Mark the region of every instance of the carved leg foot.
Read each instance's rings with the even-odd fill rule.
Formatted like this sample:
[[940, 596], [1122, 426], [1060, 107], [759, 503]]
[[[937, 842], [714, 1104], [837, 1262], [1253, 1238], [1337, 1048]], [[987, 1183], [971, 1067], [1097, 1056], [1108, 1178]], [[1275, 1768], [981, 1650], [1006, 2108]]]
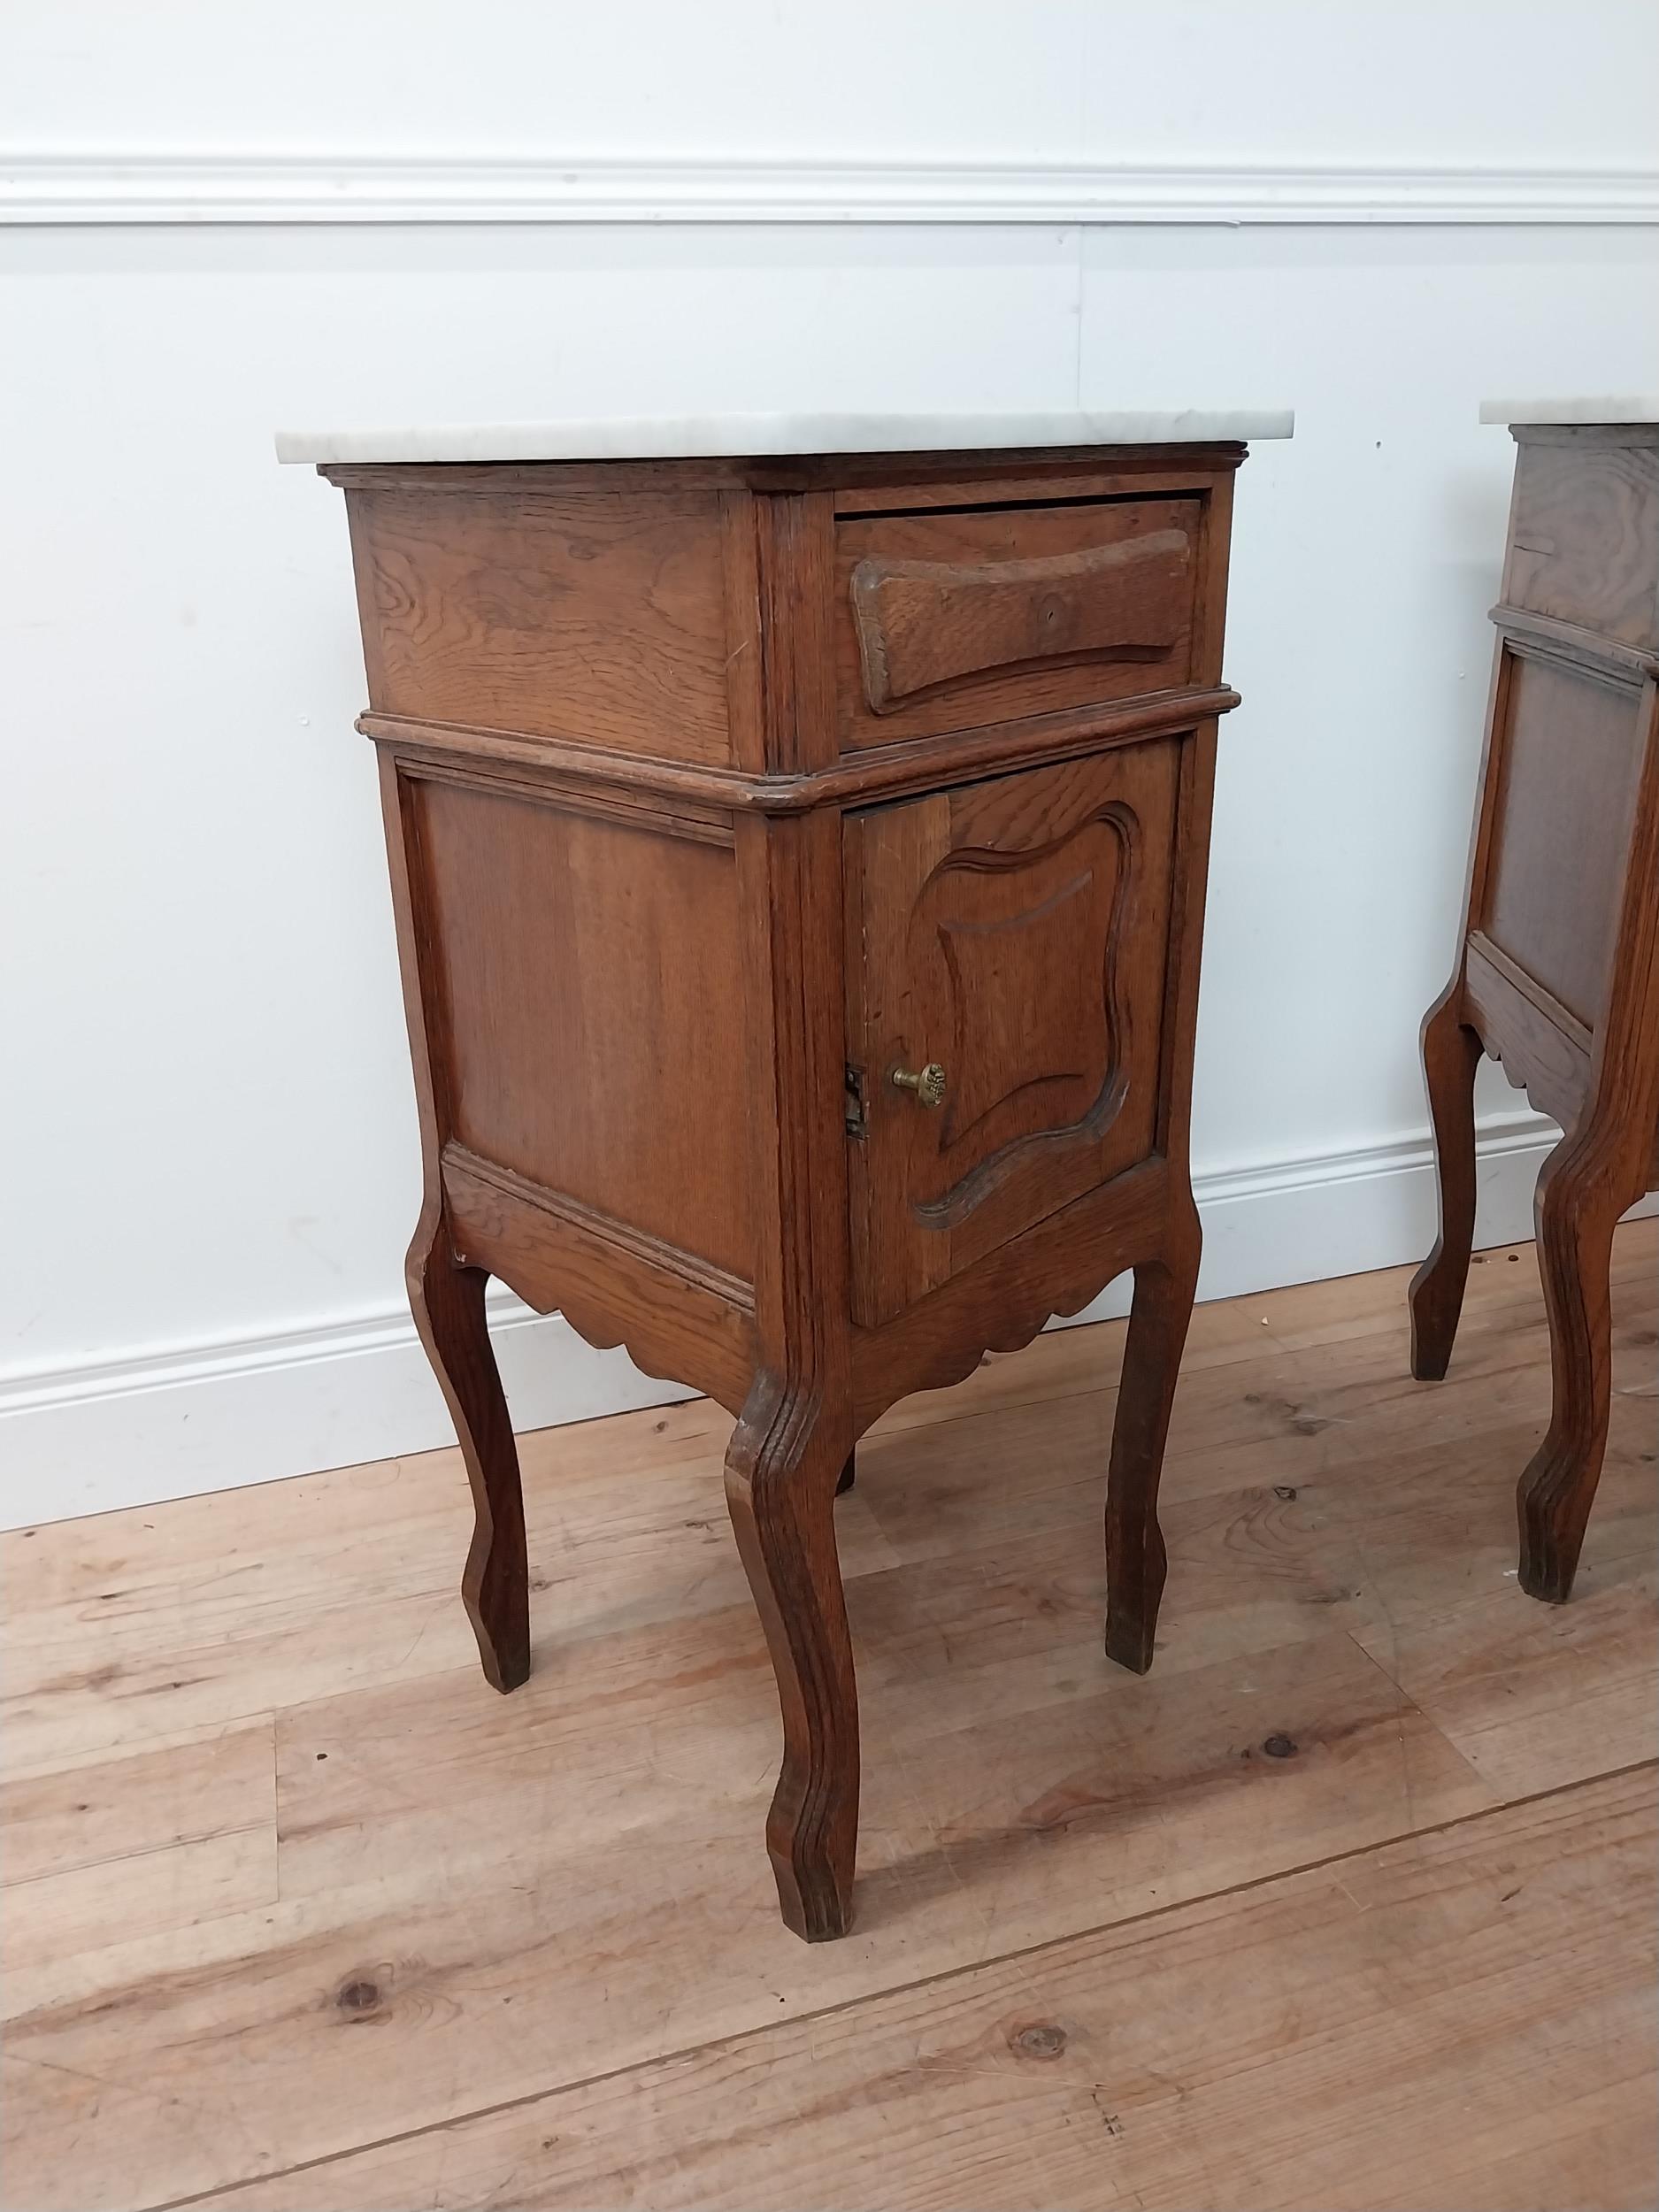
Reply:
[[1553, 1409], [1547, 1435], [1518, 1482], [1517, 1504], [1521, 1541], [1519, 1578], [1524, 1590], [1548, 1601], [1564, 1603], [1570, 1594], [1606, 1447], [1611, 1389], [1610, 1260], [1613, 1232], [1622, 1208], [1606, 1186], [1571, 1173], [1552, 1173], [1553, 1159], [1541, 1172], [1535, 1210], [1539, 1254], [1551, 1342]]
[[1170, 1253], [1137, 1269], [1111, 1446], [1106, 1512], [1108, 1600], [1105, 1647], [1108, 1656], [1140, 1674], [1151, 1665], [1158, 1605], [1165, 1577], [1166, 1554], [1156, 1516], [1157, 1490], [1179, 1363], [1194, 1302], [1201, 1241], [1195, 1212], [1186, 1222]]
[[836, 1485], [836, 1495], [843, 1494], [854, 1489], [856, 1477], [856, 1453], [849, 1452]]
[[1441, 1379], [1446, 1374], [1463, 1300], [1475, 1225], [1475, 1141], [1472, 1087], [1482, 1048], [1479, 1036], [1458, 1018], [1455, 986], [1430, 1011], [1423, 1025], [1422, 1050], [1434, 1139], [1439, 1187], [1440, 1226], [1436, 1242], [1414, 1277], [1409, 1293], [1411, 1329], [1411, 1371], [1417, 1379]]
[[454, 1262], [447, 1225], [440, 1214], [434, 1225], [424, 1220], [409, 1251], [406, 1275], [416, 1325], [450, 1409], [474, 1499], [475, 1529], [462, 1578], [462, 1596], [477, 1640], [483, 1671], [492, 1686], [504, 1694], [521, 1685], [530, 1671], [527, 1565], [519, 1470], [515, 1441], [485, 1318], [486, 1272]]
[[785, 1736], [782, 1765], [767, 1820], [767, 1840], [785, 1924], [810, 1942], [839, 1936], [849, 1926], [859, 1791], [858, 1725], [853, 1663], [833, 1529], [833, 1501], [848, 1457], [843, 1428], [837, 1434], [816, 1409], [764, 1374], [756, 1382], [728, 1450], [726, 1479], [729, 1509], [740, 1551], [764, 1625], [777, 1680]]

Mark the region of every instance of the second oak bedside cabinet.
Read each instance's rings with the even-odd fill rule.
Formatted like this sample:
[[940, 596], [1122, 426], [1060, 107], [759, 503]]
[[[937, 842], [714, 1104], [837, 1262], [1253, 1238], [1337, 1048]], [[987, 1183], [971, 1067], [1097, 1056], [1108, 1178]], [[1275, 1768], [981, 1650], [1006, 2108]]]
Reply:
[[1519, 1582], [1534, 1597], [1564, 1602], [1572, 1585], [1607, 1444], [1613, 1376], [1609, 1277], [1613, 1233], [1621, 1212], [1659, 1182], [1659, 399], [1486, 402], [1481, 420], [1509, 425], [1517, 451], [1501, 599], [1491, 613], [1499, 634], [1463, 920], [1452, 979], [1424, 1019], [1422, 1042], [1436, 1148], [1441, 1225], [1435, 1246], [1411, 1283], [1412, 1370], [1420, 1379], [1440, 1379], [1448, 1369], [1467, 1278], [1475, 1225], [1474, 1076], [1485, 1050], [1564, 1132], [1541, 1168], [1533, 1209], [1551, 1348], [1552, 1409], [1548, 1430], [1518, 1481]]
[[283, 458], [317, 461], [347, 495], [370, 703], [359, 726], [377, 744], [426, 1161], [426, 1198], [407, 1269], [415, 1316], [454, 1417], [477, 1509], [462, 1588], [489, 1681], [509, 1691], [529, 1670], [526, 1544], [515, 1443], [484, 1320], [488, 1277], [737, 1415], [726, 1473], [731, 1517], [778, 1677], [785, 1751], [765, 1832], [787, 1924], [810, 1939], [849, 1925], [860, 1786], [856, 1692], [833, 1517], [859, 1434], [900, 1396], [949, 1382], [1136, 1271], [1107, 1487], [1108, 1653], [1137, 1671], [1148, 1666], [1164, 1566], [1156, 1492], [1200, 1251], [1187, 1164], [1188, 1101], [1217, 717], [1235, 703], [1221, 665], [1232, 488], [1247, 438], [1289, 435], [1288, 414], [1002, 418], [759, 418], [284, 437]]

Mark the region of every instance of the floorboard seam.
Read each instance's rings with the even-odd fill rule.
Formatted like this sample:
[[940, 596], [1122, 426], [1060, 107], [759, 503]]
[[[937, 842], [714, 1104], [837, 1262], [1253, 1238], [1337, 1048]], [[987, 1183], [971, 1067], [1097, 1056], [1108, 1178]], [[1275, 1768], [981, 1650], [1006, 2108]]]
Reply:
[[35, 1884], [65, 1879], [75, 1875], [157, 1858], [165, 1854], [242, 1836], [265, 1833], [273, 1825], [260, 1818], [235, 1825], [175, 1837], [161, 1842], [46, 1870], [42, 1872], [0, 1881], [0, 1892], [18, 1901]]
[[774, 2020], [559, 2083], [265, 2172], [135, 2208], [135, 2212], [180, 2212], [212, 2199], [227, 2200], [257, 2186], [538, 2104], [551, 2098], [743, 2043], [783, 2026], [798, 2027], [833, 2018], [879, 1998], [890, 1998], [949, 1983], [985, 1969], [1030, 1958], [1087, 1938], [1145, 1925], [1199, 1906], [1240, 1896], [1417, 1839], [1448, 1832], [1659, 1767], [1659, 1758], [1647, 1758], [1438, 1822], [1115, 1920], [1094, 1924], [985, 1957]]
[[[1361, 1642], [1350, 1628], [1342, 1632], [1359, 1655], [1373, 1667], [1404, 1702], [1404, 1708], [1414, 1714], [1481, 1787], [1491, 1792], [1494, 1786], [1480, 1770], [1462, 1747], [1431, 1716], [1379, 1657]], [[1402, 1735], [1402, 1780], [1409, 1806], [1412, 1801], [1408, 1755], [1405, 1751]], [[1397, 1651], [1398, 1629], [1385, 1603], [1384, 1614], [1390, 1632], [1391, 1647]], [[1509, 1804], [1532, 1801], [1528, 1799], [1509, 1800], [1497, 1798], [1486, 1810], [1501, 1809]], [[1555, 1786], [1562, 1789], [1578, 1786], [1571, 1783]], [[1602, 1775], [1582, 1778], [1602, 1779]]]

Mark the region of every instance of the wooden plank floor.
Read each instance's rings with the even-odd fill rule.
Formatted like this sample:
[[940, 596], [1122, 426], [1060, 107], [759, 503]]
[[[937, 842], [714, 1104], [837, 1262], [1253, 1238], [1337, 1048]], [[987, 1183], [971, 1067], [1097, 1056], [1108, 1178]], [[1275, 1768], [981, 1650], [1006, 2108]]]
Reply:
[[1659, 1224], [1619, 1233], [1613, 1440], [1573, 1603], [1545, 1609], [1516, 1587], [1511, 1489], [1548, 1410], [1547, 1345], [1531, 1248], [1482, 1256], [1448, 1381], [1409, 1381], [1400, 1271], [1204, 1307], [1195, 1317], [1164, 1484], [1171, 1568], [1155, 1671], [1140, 1681], [1103, 1661], [1098, 1514], [1122, 1325], [1062, 1333], [898, 1409], [870, 1437], [838, 1518], [860, 1671], [867, 1779], [854, 1934], [810, 1949], [780, 1929], [760, 1837], [779, 1733], [766, 1656], [726, 1524], [718, 1468], [729, 1423], [703, 1402], [526, 1438], [536, 1666], [511, 1700], [483, 1685], [453, 1586], [469, 1519], [456, 1454], [441, 1453], [29, 1531], [4, 1538], [4, 2204], [12, 2212], [208, 2204], [254, 2212], [428, 2208], [1649, 2208], [1655, 2200], [1655, 1332]]

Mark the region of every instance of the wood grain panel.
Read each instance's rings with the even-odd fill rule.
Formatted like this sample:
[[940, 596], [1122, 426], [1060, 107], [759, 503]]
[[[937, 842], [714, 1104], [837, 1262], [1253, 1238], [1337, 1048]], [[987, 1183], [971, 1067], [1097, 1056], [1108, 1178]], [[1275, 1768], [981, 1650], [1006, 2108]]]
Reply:
[[744, 1033], [735, 869], [731, 850], [541, 803], [521, 794], [413, 780], [410, 804], [424, 891], [417, 902], [430, 939], [424, 956], [439, 1002], [452, 1136], [470, 1151], [747, 1279], [753, 1273], [752, 1233], [741, 1061], [731, 1043]]
[[0, 1943], [8, 1970], [46, 1964], [114, 1942], [196, 1924], [275, 1901], [277, 1892], [273, 1724], [269, 1714], [148, 1744], [134, 1732], [125, 1752], [104, 1757], [82, 1755], [46, 1772], [16, 1773], [16, 1748], [8, 1743], [8, 1774], [0, 1793]]
[[1194, 675], [1192, 647], [1203, 498], [1191, 496], [1067, 503], [1046, 507], [994, 506], [841, 518], [836, 528], [834, 637], [841, 744], [848, 749], [1169, 689]]
[[1192, 540], [1183, 529], [1168, 529], [1125, 542], [1036, 557], [987, 564], [865, 557], [852, 572], [851, 588], [867, 699], [872, 711], [886, 713], [919, 692], [1029, 664], [1084, 657], [1155, 662], [1166, 658], [1187, 618], [1191, 595]]
[[749, 1286], [622, 1223], [554, 1194], [452, 1146], [443, 1155], [443, 1184], [457, 1254], [505, 1282], [538, 1311], [559, 1310], [586, 1340], [602, 1348], [622, 1344], [641, 1371], [701, 1388], [733, 1413], [741, 1408], [752, 1379], [756, 1352], [752, 1294]]
[[727, 826], [741, 814], [798, 815], [819, 805], [854, 806], [1131, 742], [1149, 734], [1178, 733], [1236, 708], [1240, 695], [1229, 688], [1187, 687], [1148, 697], [1041, 714], [972, 731], [904, 740], [894, 745], [838, 755], [828, 769], [747, 773], [617, 754], [600, 758], [588, 747], [371, 713], [359, 717], [357, 727], [409, 761], [469, 765], [566, 795], [592, 793], [591, 810], [649, 812], [693, 834], [698, 820], [717, 814]]
[[[735, 526], [718, 494], [554, 493], [532, 487], [495, 490], [488, 484], [434, 497], [419, 470], [408, 488], [353, 489], [348, 497], [371, 705], [377, 711], [703, 764], [728, 764], [734, 757], [728, 699], [726, 592]], [[733, 616], [741, 636], [753, 610], [740, 606]]]
[[962, 1380], [988, 1351], [1012, 1351], [1029, 1342], [1054, 1314], [1074, 1314], [1160, 1243], [1169, 1204], [1169, 1173], [1164, 1161], [1143, 1162], [985, 1255], [970, 1272], [949, 1279], [882, 1326], [854, 1329], [852, 1348], [856, 1411], [861, 1431], [910, 1392], [932, 1390]]
[[226, 2212], [398, 2212], [429, 2200], [440, 2161], [443, 2206], [533, 2205], [554, 2212], [627, 2203], [666, 2212], [775, 2212], [776, 2206], [880, 2206], [894, 2212], [1205, 2207], [1233, 2212], [1446, 2212], [1568, 2205], [1641, 2212], [1655, 2180], [1655, 2017], [1650, 1998], [1656, 1812], [1645, 1773], [1512, 1809], [1118, 1930], [1101, 1930], [1003, 1961], [588, 2085], [211, 2200]]
[[845, 457], [833, 466], [833, 495], [836, 514], [895, 513], [934, 507], [960, 510], [979, 505], [1030, 506], [1087, 500], [1179, 495], [1206, 495], [1231, 483], [1247, 448], [1235, 445], [1118, 448], [1108, 456], [1099, 449], [1044, 450], [1022, 457], [984, 450], [971, 454], [897, 457]]
[[0, 1945], [9, 1971], [58, 1967], [83, 1953], [194, 1928], [275, 1904], [279, 1893], [275, 1825], [268, 1815], [263, 1825], [201, 1835], [152, 1849], [65, 1868], [0, 1890]]
[[272, 1723], [266, 1715], [228, 1726], [185, 1734], [104, 1760], [79, 1759], [70, 1767], [44, 1773], [9, 1774], [0, 1794], [0, 1885], [24, 1883], [141, 1853], [148, 1854], [245, 1829], [270, 1831], [274, 1816]]
[[1593, 1028], [1600, 1017], [1610, 975], [1624, 869], [1642, 764], [1638, 690], [1632, 685], [1602, 679], [1511, 645], [1505, 720], [1494, 740], [1498, 785], [1481, 909], [1470, 919], [1582, 1023]]
[[1487, 1052], [1502, 1064], [1512, 1085], [1525, 1089], [1532, 1106], [1564, 1126], [1575, 1121], [1588, 1094], [1592, 1057], [1588, 1040], [1581, 1028], [1532, 979], [1479, 932], [1471, 933], [1465, 953], [1464, 987], [1466, 1005]]
[[[1136, 1699], [1116, 1688], [1070, 1617], [1071, 1673], [976, 1670], [980, 1714], [948, 1676], [922, 1701], [888, 1693], [872, 1701], [864, 1939], [814, 1948], [782, 1939], [770, 1881], [732, 1883], [730, 1848], [751, 1826], [779, 1724], [760, 1639], [729, 1555], [679, 1523], [663, 1532], [681, 1563], [656, 1599], [641, 1590], [509, 1701], [456, 1671], [288, 1709], [279, 1734], [280, 1901], [273, 1906], [87, 1953], [73, 1967], [9, 1974], [6, 2058], [27, 2093], [4, 2099], [7, 2186], [20, 2212], [131, 2208], [134, 2172], [150, 2205], [309, 2161], [520, 2098], [944, 1972], [998, 1948], [1041, 1943], [1286, 1871], [1320, 1847], [1347, 1852], [1489, 1808], [1496, 1799], [1372, 1662], [1341, 1634], [1154, 1679]], [[1010, 1596], [981, 1551], [977, 1633], [990, 1637]], [[551, 1487], [555, 1560], [573, 1540]], [[1286, 1762], [1259, 1751], [1277, 1728], [1299, 1746]]]
[[[986, 1253], [1148, 1154], [1154, 1141], [1179, 743], [1165, 741], [977, 785], [849, 818], [846, 833], [850, 942], [849, 1061], [861, 1071], [866, 1108], [862, 1139], [852, 1148], [856, 1317], [866, 1326], [887, 1320]], [[931, 1112], [892, 1083], [895, 1070], [943, 1064], [949, 1087], [943, 1109]]]
[[1503, 595], [1509, 603], [1649, 650], [1659, 649], [1659, 434], [1633, 428], [1621, 431], [1615, 444], [1604, 431], [1575, 437], [1570, 429], [1537, 440], [1519, 430], [1517, 475]]

